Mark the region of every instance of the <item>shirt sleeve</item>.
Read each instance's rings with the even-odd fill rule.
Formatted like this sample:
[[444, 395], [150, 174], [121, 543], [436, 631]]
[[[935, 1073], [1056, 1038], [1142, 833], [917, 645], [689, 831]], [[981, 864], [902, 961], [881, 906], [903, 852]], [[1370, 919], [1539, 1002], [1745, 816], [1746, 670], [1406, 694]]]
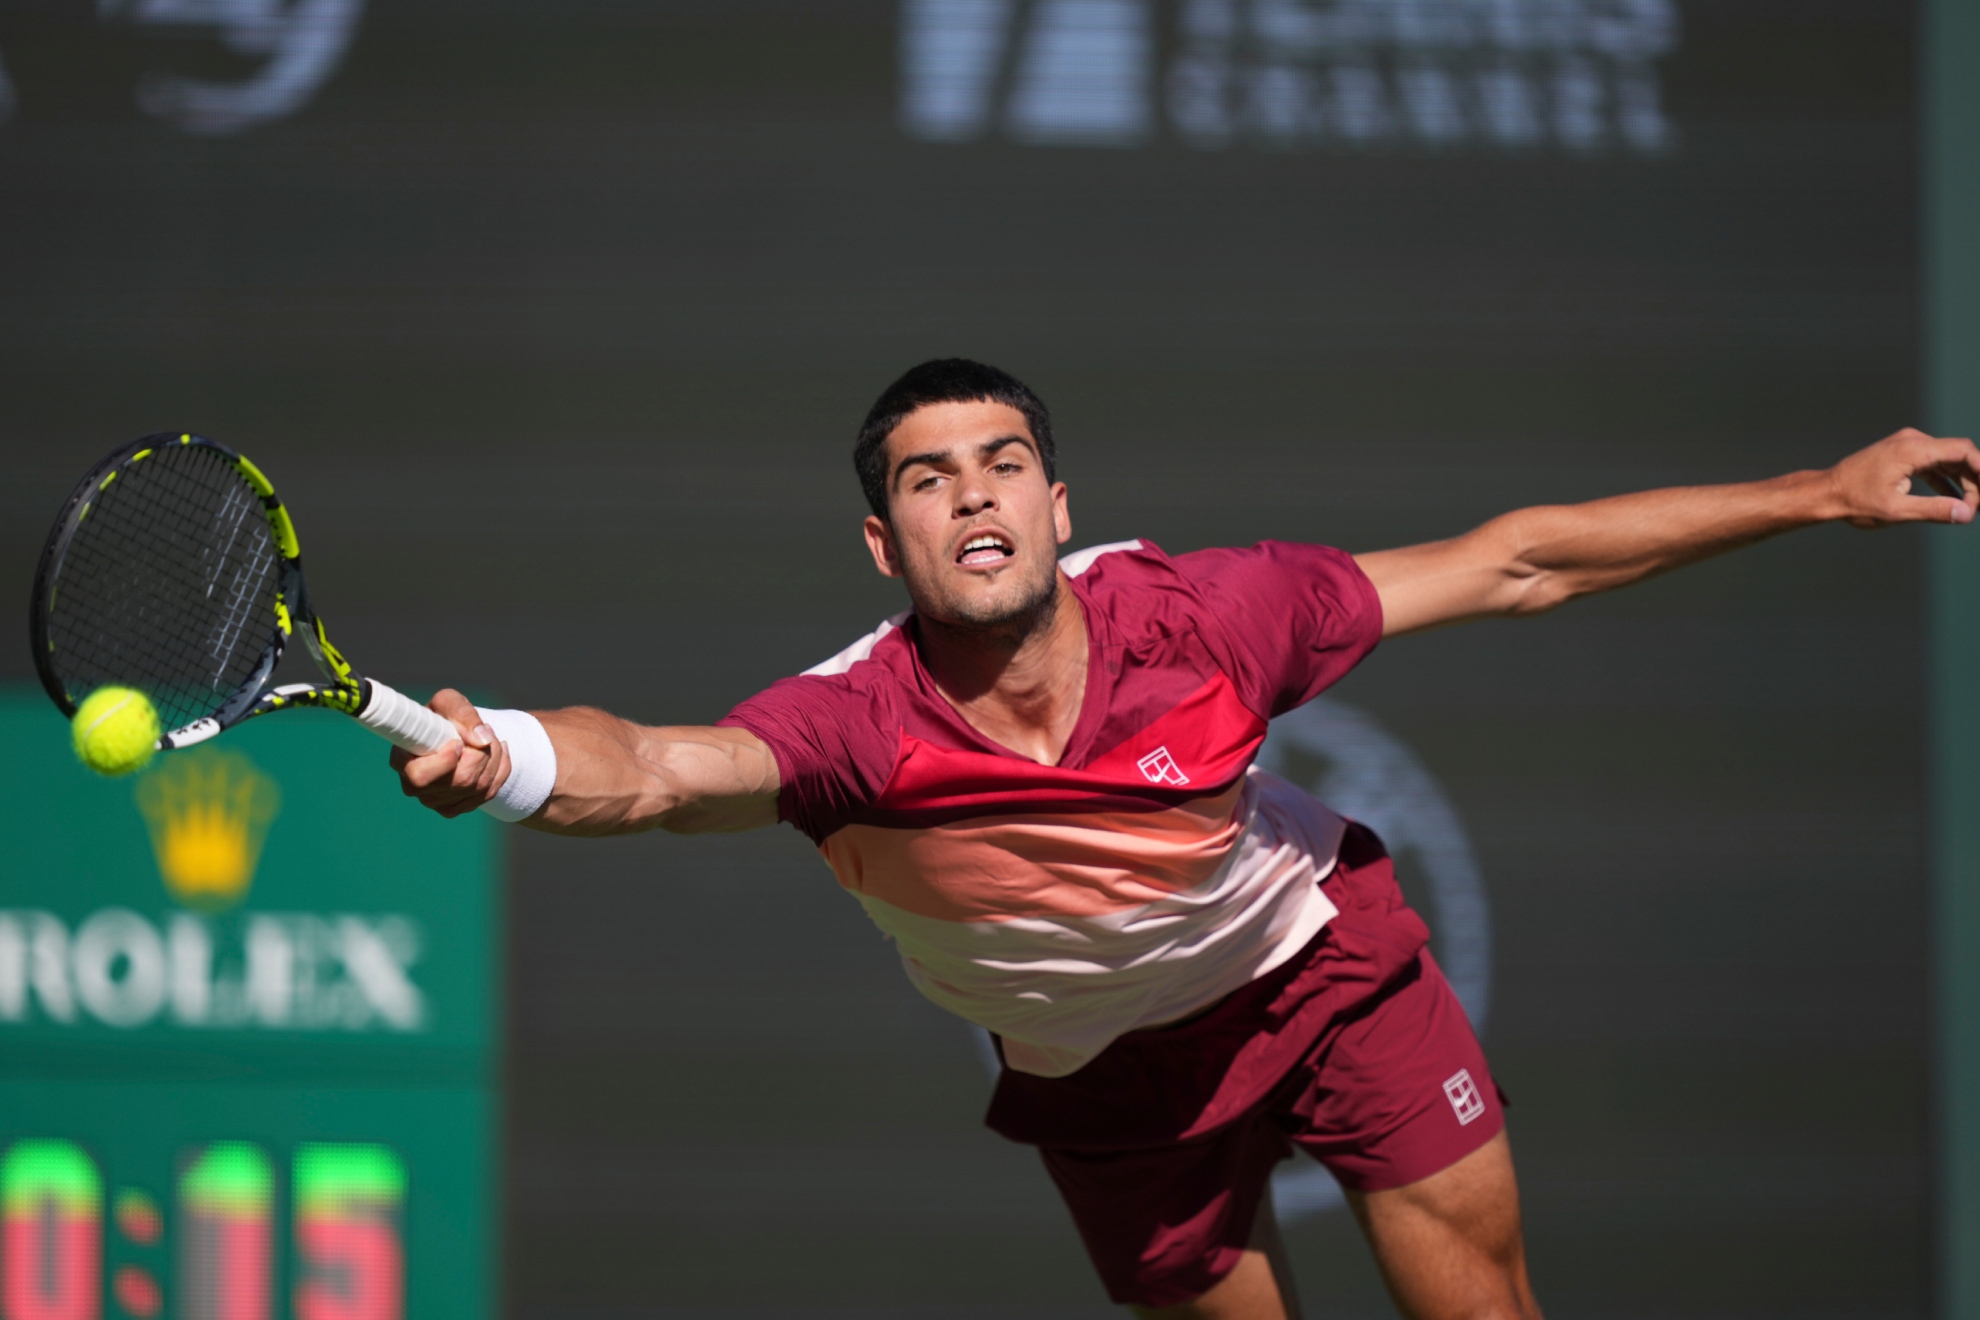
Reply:
[[900, 746], [899, 723], [884, 695], [845, 676], [801, 676], [782, 680], [736, 707], [717, 725], [745, 729], [770, 745], [780, 772], [779, 817], [821, 844], [877, 796], [890, 776]]
[[1375, 588], [1348, 553], [1330, 547], [1268, 541], [1248, 548], [1212, 549], [1178, 556], [1174, 563], [1203, 596], [1212, 618], [1204, 632], [1220, 636], [1229, 653], [1226, 659], [1246, 706], [1268, 719], [1303, 704], [1344, 677], [1375, 647], [1382, 634], [1382, 610]]

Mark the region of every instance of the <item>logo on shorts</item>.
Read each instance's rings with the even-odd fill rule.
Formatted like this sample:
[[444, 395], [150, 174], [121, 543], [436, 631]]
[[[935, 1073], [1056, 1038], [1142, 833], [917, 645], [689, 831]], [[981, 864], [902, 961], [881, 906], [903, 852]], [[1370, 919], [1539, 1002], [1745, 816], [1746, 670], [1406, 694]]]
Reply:
[[1486, 1107], [1479, 1090], [1468, 1070], [1462, 1069], [1443, 1083], [1443, 1089], [1452, 1106], [1460, 1125], [1465, 1126], [1484, 1115]]
[[1166, 746], [1161, 746], [1137, 762], [1138, 768], [1152, 784], [1181, 787], [1188, 785], [1190, 780], [1178, 767]]

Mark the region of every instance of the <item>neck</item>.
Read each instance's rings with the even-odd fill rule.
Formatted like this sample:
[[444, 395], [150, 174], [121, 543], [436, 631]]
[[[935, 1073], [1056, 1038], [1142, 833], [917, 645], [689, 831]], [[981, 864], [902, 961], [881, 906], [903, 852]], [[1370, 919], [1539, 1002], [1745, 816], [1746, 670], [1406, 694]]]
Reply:
[[1084, 617], [1066, 578], [1059, 574], [1051, 597], [1033, 614], [1008, 624], [989, 627], [942, 623], [923, 616], [917, 618], [922, 661], [944, 697], [976, 731], [1023, 756], [1049, 765], [1058, 763], [1076, 725], [1087, 679], [1088, 635]]

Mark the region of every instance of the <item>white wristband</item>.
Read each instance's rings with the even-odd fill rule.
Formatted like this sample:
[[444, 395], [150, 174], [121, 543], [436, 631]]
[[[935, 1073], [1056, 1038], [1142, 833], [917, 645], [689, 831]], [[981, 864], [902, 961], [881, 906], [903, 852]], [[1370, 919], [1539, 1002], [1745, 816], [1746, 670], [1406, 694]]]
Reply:
[[484, 804], [481, 810], [501, 821], [518, 822], [535, 813], [548, 800], [555, 785], [557, 761], [554, 746], [539, 720], [527, 711], [507, 709], [477, 709], [480, 718], [509, 749], [511, 767], [509, 776], [495, 798]]

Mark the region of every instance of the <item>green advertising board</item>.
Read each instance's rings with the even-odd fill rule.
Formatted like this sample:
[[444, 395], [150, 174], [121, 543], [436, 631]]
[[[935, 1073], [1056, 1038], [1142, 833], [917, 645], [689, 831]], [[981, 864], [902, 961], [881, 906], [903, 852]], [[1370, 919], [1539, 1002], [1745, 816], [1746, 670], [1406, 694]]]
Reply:
[[491, 1315], [498, 1044], [498, 826], [483, 816], [444, 822], [402, 797], [384, 765], [386, 746], [342, 715], [309, 711], [253, 722], [206, 746], [168, 755], [131, 780], [99, 780], [74, 762], [65, 722], [38, 691], [0, 692], [0, 797], [7, 815], [0, 869], [0, 1320], [66, 1320], [166, 1316], [181, 1320], [447, 1320]]

